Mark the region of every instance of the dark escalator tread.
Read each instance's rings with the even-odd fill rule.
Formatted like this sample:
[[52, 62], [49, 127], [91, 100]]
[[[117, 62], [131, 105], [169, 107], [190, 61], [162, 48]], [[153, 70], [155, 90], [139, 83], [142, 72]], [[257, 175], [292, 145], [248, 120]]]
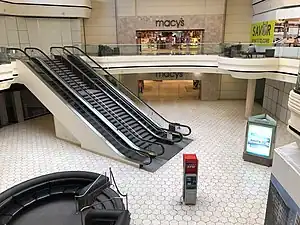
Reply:
[[[52, 80], [48, 78], [49, 75], [53, 80], [57, 79], [50, 74], [46, 75], [44, 76], [48, 76], [46, 80], [43, 76], [41, 76], [45, 81], [49, 83], [54, 90], [67, 101], [72, 107], [92, 125], [114, 146], [124, 155], [140, 163], [141, 164], [143, 164], [143, 162], [148, 160], [148, 156], [144, 155], [141, 155], [137, 154], [137, 152], [133, 150], [129, 150], [130, 148], [120, 137], [116, 136], [111, 136], [116, 134], [109, 133], [106, 129], [110, 129], [107, 125], [100, 120], [98, 118], [95, 122], [95, 117], [90, 109], [88, 108], [78, 100], [74, 101], [70, 96], [74, 96], [72, 97], [75, 99], [77, 98], [62, 84], [58, 82], [59, 83], [48, 80]], [[120, 145], [117, 141], [117, 139], [120, 143], [124, 145]], [[123, 146], [128, 146], [126, 147]]]
[[140, 148], [143, 149], [147, 149], [152, 145], [148, 143], [145, 143], [141, 145]]
[[[137, 134], [146, 132], [146, 129], [142, 126], [134, 119], [119, 105], [104, 92], [103, 91], [91, 90], [91, 94], [83, 96], [87, 102], [88, 102], [96, 109], [109, 121], [119, 130], [126, 136], [132, 134], [137, 135]], [[89, 86], [85, 83], [81, 81], [82, 82], [75, 82], [70, 78], [63, 74], [63, 79], [72, 87], [77, 91], [79, 91], [79, 88], [88, 89]], [[136, 145], [139, 146], [145, 142], [136, 139]], [[77, 75], [69, 75], [74, 76], [73, 79], [78, 79]], [[61, 66], [60, 70], [64, 70], [63, 66]]]
[[[99, 77], [92, 72], [91, 71], [88, 67], [88, 66], [82, 63], [76, 56], [73, 56], [69, 58], [73, 63], [82, 69], [85, 73], [87, 75], [96, 83], [101, 87], [105, 88], [105, 90], [109, 93], [107, 94], [112, 94], [112, 97], [116, 99], [119, 103], [123, 104], [123, 101], [126, 101], [126, 99], [120, 98], [115, 92], [111, 90], [109, 86], [105, 85], [103, 81], [102, 83], [99, 79]], [[158, 135], [160, 135], [165, 136], [165, 132], [164, 132], [154, 125], [149, 123], [144, 117], [144, 116], [141, 115], [134, 110], [128, 105], [126, 108], [131, 113], [140, 121], [145, 125], [153, 132]], [[127, 105], [126, 103], [125, 106]]]

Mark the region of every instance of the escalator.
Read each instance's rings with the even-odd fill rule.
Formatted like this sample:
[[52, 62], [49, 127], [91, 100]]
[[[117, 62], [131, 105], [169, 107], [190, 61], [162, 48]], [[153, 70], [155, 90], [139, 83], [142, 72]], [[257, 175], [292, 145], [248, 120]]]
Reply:
[[[87, 104], [79, 93], [84, 89], [85, 85], [79, 83], [75, 90], [68, 86], [65, 81], [54, 72], [51, 68], [61, 68], [56, 63], [51, 60], [47, 55], [40, 50], [35, 48], [27, 48], [24, 53], [21, 49], [14, 49], [22, 52], [27, 55], [30, 60], [23, 61], [35, 74], [51, 91], [61, 98], [86, 121], [95, 129], [116, 149], [123, 155], [141, 166], [150, 164], [152, 161], [158, 154], [151, 150], [138, 147], [131, 143], [112, 127], [100, 116], [95, 112], [94, 108]], [[66, 72], [63, 70], [58, 70], [62, 73]], [[88, 97], [92, 96], [86, 93]], [[148, 146], [142, 145], [146, 148]], [[51, 108], [49, 108], [50, 112]]]
[[[146, 123], [144, 123], [141, 117], [137, 113], [127, 106], [126, 101], [122, 101], [102, 83], [95, 77], [90, 76], [83, 70], [76, 65], [68, 59], [63, 56], [56, 55], [54, 60], [56, 64], [60, 66], [64, 69], [67, 67], [74, 72], [72, 79], [76, 80], [82, 85], [89, 85], [83, 87], [90, 88], [95, 88], [93, 91], [93, 95], [97, 103], [102, 103], [107, 109], [111, 114], [115, 115], [118, 120], [123, 121], [127, 124], [129, 129], [143, 139], [149, 140], [154, 142], [158, 142], [166, 144], [173, 144], [182, 140], [182, 135], [174, 132], [174, 140], [167, 139], [165, 132], [161, 129], [159, 130]], [[110, 121], [112, 120], [112, 115], [106, 115], [101, 112], [103, 115], [108, 116]], [[126, 136], [130, 134], [124, 129], [120, 131], [123, 131]], [[120, 128], [116, 122], [112, 123], [119, 128]]]
[[[172, 136], [172, 140], [174, 143], [182, 141], [182, 136], [188, 136], [191, 132], [190, 127], [176, 123], [172, 123], [166, 120], [147, 104], [137, 97], [122, 84], [109, 73], [104, 69], [94, 60], [90, 56], [86, 55], [83, 51], [76, 47], [70, 46], [65, 46], [63, 51], [64, 55], [68, 58], [66, 59], [60, 55], [56, 55], [56, 57], [61, 57], [64, 62], [69, 61], [87, 76], [100, 88], [104, 90], [108, 93], [119, 103], [123, 105], [126, 110], [132, 114], [136, 118], [147, 127], [154, 133], [163, 138], [167, 138], [168, 134]], [[100, 76], [94, 68], [90, 66], [87, 62], [82, 59], [83, 57], [88, 60], [97, 69], [114, 85], [111, 85], [104, 77]], [[142, 108], [151, 113], [147, 115], [140, 109], [136, 106], [142, 106]], [[117, 90], [114, 86], [121, 87], [123, 93]], [[51, 50], [52, 54], [54, 49], [58, 49], [54, 46]]]
[[[76, 65], [70, 60], [64, 56], [59, 55], [55, 55], [55, 61], [57, 65], [61, 66], [62, 69], [66, 69], [66, 67], [73, 71], [72, 76], [68, 75], [68, 80], [70, 78], [77, 81], [86, 88], [90, 88], [93, 92], [93, 96], [96, 101], [95, 105], [101, 103], [106, 108], [111, 115], [100, 111], [103, 115], [111, 121], [113, 115], [120, 121], [121, 121], [128, 125], [128, 129], [133, 132], [142, 139], [149, 140], [153, 142], [159, 142], [165, 144], [173, 144], [182, 140], [182, 135], [178, 133], [174, 133], [172, 140], [167, 138], [166, 132], [162, 129], [156, 129], [148, 123], [145, 123], [142, 117], [130, 108], [128, 106], [126, 101], [121, 101], [123, 100], [117, 97], [105, 84], [100, 82], [96, 75], [90, 74], [84, 70], [86, 68], [81, 68]], [[124, 128], [120, 130], [127, 136], [130, 134]], [[121, 128], [117, 122], [119, 121], [114, 121], [113, 123], [117, 128]], [[89, 98], [85, 100], [92, 100]], [[74, 85], [73, 81], [71, 85]], [[101, 107], [95, 107], [98, 109]]]
[[110, 97], [107, 93], [94, 87], [92, 81], [84, 77], [80, 79], [80, 76], [75, 68], [69, 68], [57, 59], [52, 60], [44, 57], [45, 58], [37, 58], [33, 59], [38, 61], [44, 64], [53, 72], [58, 76], [60, 80], [78, 95], [82, 99], [82, 103], [85, 104], [93, 109], [95, 114], [102, 118], [105, 123], [111, 125], [111, 127], [115, 127], [121, 134], [132, 142], [136, 146], [141, 149], [148, 150], [155, 153], [155, 156], [161, 156], [164, 152], [164, 146], [156, 142], [166, 142], [170, 140], [164, 139], [152, 133], [138, 121], [119, 104], [115, 103], [114, 99]]

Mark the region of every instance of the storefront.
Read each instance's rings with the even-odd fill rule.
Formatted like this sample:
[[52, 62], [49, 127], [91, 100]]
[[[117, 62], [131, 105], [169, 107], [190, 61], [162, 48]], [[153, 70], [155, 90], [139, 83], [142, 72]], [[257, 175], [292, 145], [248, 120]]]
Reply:
[[274, 33], [274, 41], [275, 45], [281, 45], [291, 47], [300, 47], [300, 18], [294, 18], [292, 19], [288, 19], [280, 20], [276, 21]]
[[146, 30], [136, 31], [136, 37], [137, 43], [140, 47], [141, 54], [201, 54], [203, 51], [203, 42], [204, 30], [171, 30], [167, 31], [161, 30], [152, 30], [144, 31]]
[[[216, 52], [216, 49], [223, 40], [224, 20], [224, 14], [212, 14], [210, 15], [193, 15], [173, 16], [169, 15], [163, 16], [126, 16], [118, 17], [117, 27], [118, 37], [118, 41], [120, 48], [120, 52], [133, 51], [139, 51], [143, 54], [159, 52], [169, 54], [171, 53], [170, 49], [173, 49], [175, 54], [180, 51], [186, 52], [189, 50], [191, 55], [199, 52], [205, 54], [211, 54]], [[137, 48], [131, 47], [137, 44], [141, 46]]]

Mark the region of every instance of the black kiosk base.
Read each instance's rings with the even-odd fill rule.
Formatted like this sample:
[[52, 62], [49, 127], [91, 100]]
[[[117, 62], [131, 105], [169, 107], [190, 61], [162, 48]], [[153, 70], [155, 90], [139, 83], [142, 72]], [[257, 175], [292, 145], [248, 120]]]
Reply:
[[260, 157], [247, 154], [248, 153], [243, 153], [243, 157], [244, 161], [250, 162], [265, 166], [270, 167], [272, 166], [273, 159], [269, 159]]

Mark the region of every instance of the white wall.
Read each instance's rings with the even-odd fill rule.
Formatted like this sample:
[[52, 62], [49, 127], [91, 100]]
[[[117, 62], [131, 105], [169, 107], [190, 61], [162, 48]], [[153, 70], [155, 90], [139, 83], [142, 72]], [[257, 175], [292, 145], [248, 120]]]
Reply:
[[34, 0], [8, 0], [4, 1], [0, 1], [0, 15], [17, 16], [43, 17], [68, 18], [88, 18], [90, 14], [91, 10], [91, 5], [90, 0], [38, 0], [40, 1]]
[[281, 8], [286, 7], [300, 6], [300, 1], [298, 0], [267, 0], [259, 2], [257, 4], [253, 3], [254, 4], [253, 7], [254, 15], [263, 13], [264, 12]]
[[244, 42], [248, 43], [250, 40], [250, 32], [252, 20], [252, 1], [250, 0], [227, 0], [226, 18], [224, 42], [233, 42], [237, 43], [240, 42]]
[[[295, 18], [299, 18], [300, 16], [300, 0], [266, 0], [266, 1], [253, 5], [253, 22], [272, 20], [284, 19]], [[283, 8], [286, 7], [288, 8]]]
[[224, 100], [225, 99], [246, 99], [247, 87], [247, 81], [249, 80], [242, 79], [238, 79], [234, 78], [229, 75], [222, 75], [221, 81], [220, 94], [220, 99]]
[[21, 47], [19, 48], [29, 47], [27, 46], [37, 47], [47, 51], [49, 50], [50, 46], [57, 46], [79, 44], [81, 43], [81, 19], [67, 19], [45, 18], [30, 18], [24, 17], [4, 16], [0, 16], [0, 46]]

